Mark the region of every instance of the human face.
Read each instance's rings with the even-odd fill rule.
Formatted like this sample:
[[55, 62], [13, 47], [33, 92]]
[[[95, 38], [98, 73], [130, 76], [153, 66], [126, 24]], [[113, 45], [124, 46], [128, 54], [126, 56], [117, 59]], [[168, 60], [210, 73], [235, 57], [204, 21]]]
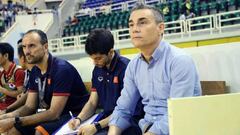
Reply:
[[140, 9], [132, 12], [130, 16], [129, 21], [130, 34], [131, 40], [135, 47], [140, 49], [147, 48], [152, 47], [150, 46], [155, 46], [160, 42], [162, 33], [163, 33], [164, 29], [164, 24], [162, 23], [157, 23], [154, 17], [154, 15], [151, 9]]
[[48, 51], [47, 47], [48, 49], [47, 43], [43, 45], [41, 44], [39, 35], [37, 33], [31, 32], [33, 33], [30, 33], [24, 36], [22, 41], [24, 54], [25, 54], [27, 61], [30, 64], [40, 64], [42, 62], [45, 55], [45, 53], [46, 55]]
[[110, 55], [102, 54], [94, 54], [90, 55], [90, 57], [93, 61], [94, 65], [100, 68], [102, 68], [106, 66], [106, 67], [110, 64], [111, 60], [111, 56]]
[[6, 63], [7, 59], [8, 59], [6, 55], [8, 54], [2, 55], [0, 52], [0, 66], [4, 66]]
[[27, 69], [26, 66], [26, 62], [24, 56], [20, 56], [18, 55], [19, 64], [24, 70]]

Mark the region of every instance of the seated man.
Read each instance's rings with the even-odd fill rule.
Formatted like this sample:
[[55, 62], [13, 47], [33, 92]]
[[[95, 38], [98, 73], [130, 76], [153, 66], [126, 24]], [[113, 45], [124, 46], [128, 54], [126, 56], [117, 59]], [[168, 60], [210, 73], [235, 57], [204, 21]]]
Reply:
[[18, 54], [19, 64], [25, 71], [24, 70], [25, 74], [23, 88], [22, 93], [17, 96], [17, 101], [16, 101], [5, 109], [3, 110], [1, 110], [0, 114], [0, 119], [4, 118], [6, 116], [1, 115], [2, 114], [3, 114], [13, 111], [23, 105], [24, 105], [27, 98], [27, 90], [29, 85], [28, 85], [30, 73], [31, 70], [34, 65], [32, 64], [28, 64], [26, 60], [26, 56], [24, 54], [22, 44], [21, 45], [22, 40], [21, 38], [18, 42]]
[[80, 76], [75, 68], [70, 64], [66, 61], [52, 56], [48, 51], [48, 40], [46, 35], [43, 31], [34, 29], [27, 32], [24, 36], [22, 41], [24, 53], [26, 56], [28, 64], [36, 64], [32, 69], [29, 80], [29, 87], [27, 99], [25, 105], [14, 111], [8, 114], [9, 118], [7, 118], [0, 120], [0, 133], [7, 132], [10, 134], [18, 135], [19, 134], [34, 134], [38, 135], [43, 134], [51, 134], [63, 124], [70, 118], [69, 111], [71, 111], [74, 113], [81, 111], [87, 100], [89, 96], [84, 85]]
[[10, 105], [14, 102], [15, 102], [18, 95], [22, 92], [24, 80], [24, 71], [21, 67], [17, 65], [13, 62], [14, 54], [14, 50], [12, 46], [10, 44], [6, 43], [0, 43], [0, 66], [2, 66], [3, 70], [0, 74], [0, 110], [4, 110]]
[[[121, 56], [114, 50], [114, 41], [113, 36], [110, 31], [103, 29], [96, 29], [91, 31], [87, 38], [86, 43], [85, 50], [87, 54], [89, 54], [95, 65], [94, 69], [92, 73], [92, 85], [90, 98], [82, 110], [76, 118], [71, 120], [68, 124], [70, 128], [75, 129], [84, 121], [86, 120], [94, 114], [96, 110], [98, 105], [99, 105], [103, 108], [103, 112], [100, 113], [101, 117], [99, 121], [95, 123], [81, 127], [78, 131], [78, 134], [84, 134], [88, 135], [99, 134], [107, 134], [108, 128], [108, 124], [110, 116], [113, 110], [116, 105], [116, 102], [122, 90], [123, 86], [123, 80], [126, 68], [130, 60]], [[134, 115], [140, 117], [142, 112], [143, 112], [140, 107]], [[137, 131], [126, 131], [126, 134], [138, 134]]]
[[201, 88], [199, 78], [192, 58], [182, 50], [173, 46], [162, 39], [164, 30], [163, 15], [158, 9], [144, 4], [138, 4], [132, 9], [129, 20], [129, 29], [131, 40], [134, 46], [139, 49], [141, 53], [130, 62], [126, 70], [124, 82], [124, 87], [111, 117], [110, 122], [109, 135], [116, 135], [121, 134], [121, 132], [129, 126], [129, 119], [131, 118], [138, 99], [143, 97], [142, 102], [144, 106], [145, 115], [144, 118], [139, 121], [139, 125], [142, 130], [142, 134], [147, 135], [169, 135], [167, 98], [173, 98], [195, 96], [201, 95]]

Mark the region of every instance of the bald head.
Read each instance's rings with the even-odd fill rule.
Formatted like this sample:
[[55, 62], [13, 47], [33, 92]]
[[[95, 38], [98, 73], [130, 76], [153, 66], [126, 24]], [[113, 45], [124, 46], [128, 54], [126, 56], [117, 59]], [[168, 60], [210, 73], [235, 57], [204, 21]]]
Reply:
[[47, 35], [42, 31], [37, 29], [33, 29], [31, 30], [30, 30], [25, 33], [23, 38], [27, 35], [32, 34], [36, 36], [34, 37], [38, 37], [40, 41], [41, 44], [43, 45], [47, 43], [48, 43]]

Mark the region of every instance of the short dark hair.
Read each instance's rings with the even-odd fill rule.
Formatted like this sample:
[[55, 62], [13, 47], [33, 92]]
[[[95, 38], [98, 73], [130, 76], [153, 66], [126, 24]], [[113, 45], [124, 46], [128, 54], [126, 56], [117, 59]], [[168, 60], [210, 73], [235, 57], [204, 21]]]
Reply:
[[164, 18], [163, 14], [158, 8], [148, 5], [145, 4], [141, 2], [137, 2], [135, 6], [131, 9], [131, 13], [134, 11], [144, 9], [150, 9], [152, 11], [155, 18], [156, 23], [159, 23], [164, 22]]
[[17, 42], [18, 46], [21, 42], [22, 44], [22, 38], [18, 40]]
[[18, 45], [18, 53], [19, 57], [24, 57], [25, 59], [25, 55], [23, 51], [22, 41], [22, 37], [21, 39], [19, 39], [17, 43]]
[[39, 35], [40, 39], [40, 43], [43, 45], [47, 43], [48, 43], [47, 35], [41, 30], [37, 29], [32, 29], [28, 31], [24, 34], [24, 36], [30, 33], [37, 33]]
[[3, 42], [1, 43], [0, 44], [0, 53], [3, 55], [8, 54], [8, 60], [12, 62], [14, 58], [14, 49], [9, 43]]
[[105, 54], [107, 55], [110, 50], [113, 49], [114, 45], [114, 39], [112, 33], [108, 30], [102, 28], [98, 28], [93, 30], [92, 30], [87, 37], [86, 42], [85, 49], [86, 53], [90, 55], [97, 54]]
[[24, 53], [23, 50], [23, 46], [22, 45], [18, 45], [18, 53], [19, 57], [24, 57], [24, 60], [26, 58]]

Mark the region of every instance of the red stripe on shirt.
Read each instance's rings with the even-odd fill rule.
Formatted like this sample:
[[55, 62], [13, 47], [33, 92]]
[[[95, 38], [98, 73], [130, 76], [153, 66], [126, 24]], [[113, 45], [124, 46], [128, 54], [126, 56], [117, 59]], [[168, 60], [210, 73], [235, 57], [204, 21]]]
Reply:
[[53, 96], [70, 96], [70, 93], [53, 93]]
[[36, 93], [38, 91], [34, 90], [29, 89], [28, 92]]
[[91, 88], [91, 91], [96, 92], [97, 91], [96, 88]]

